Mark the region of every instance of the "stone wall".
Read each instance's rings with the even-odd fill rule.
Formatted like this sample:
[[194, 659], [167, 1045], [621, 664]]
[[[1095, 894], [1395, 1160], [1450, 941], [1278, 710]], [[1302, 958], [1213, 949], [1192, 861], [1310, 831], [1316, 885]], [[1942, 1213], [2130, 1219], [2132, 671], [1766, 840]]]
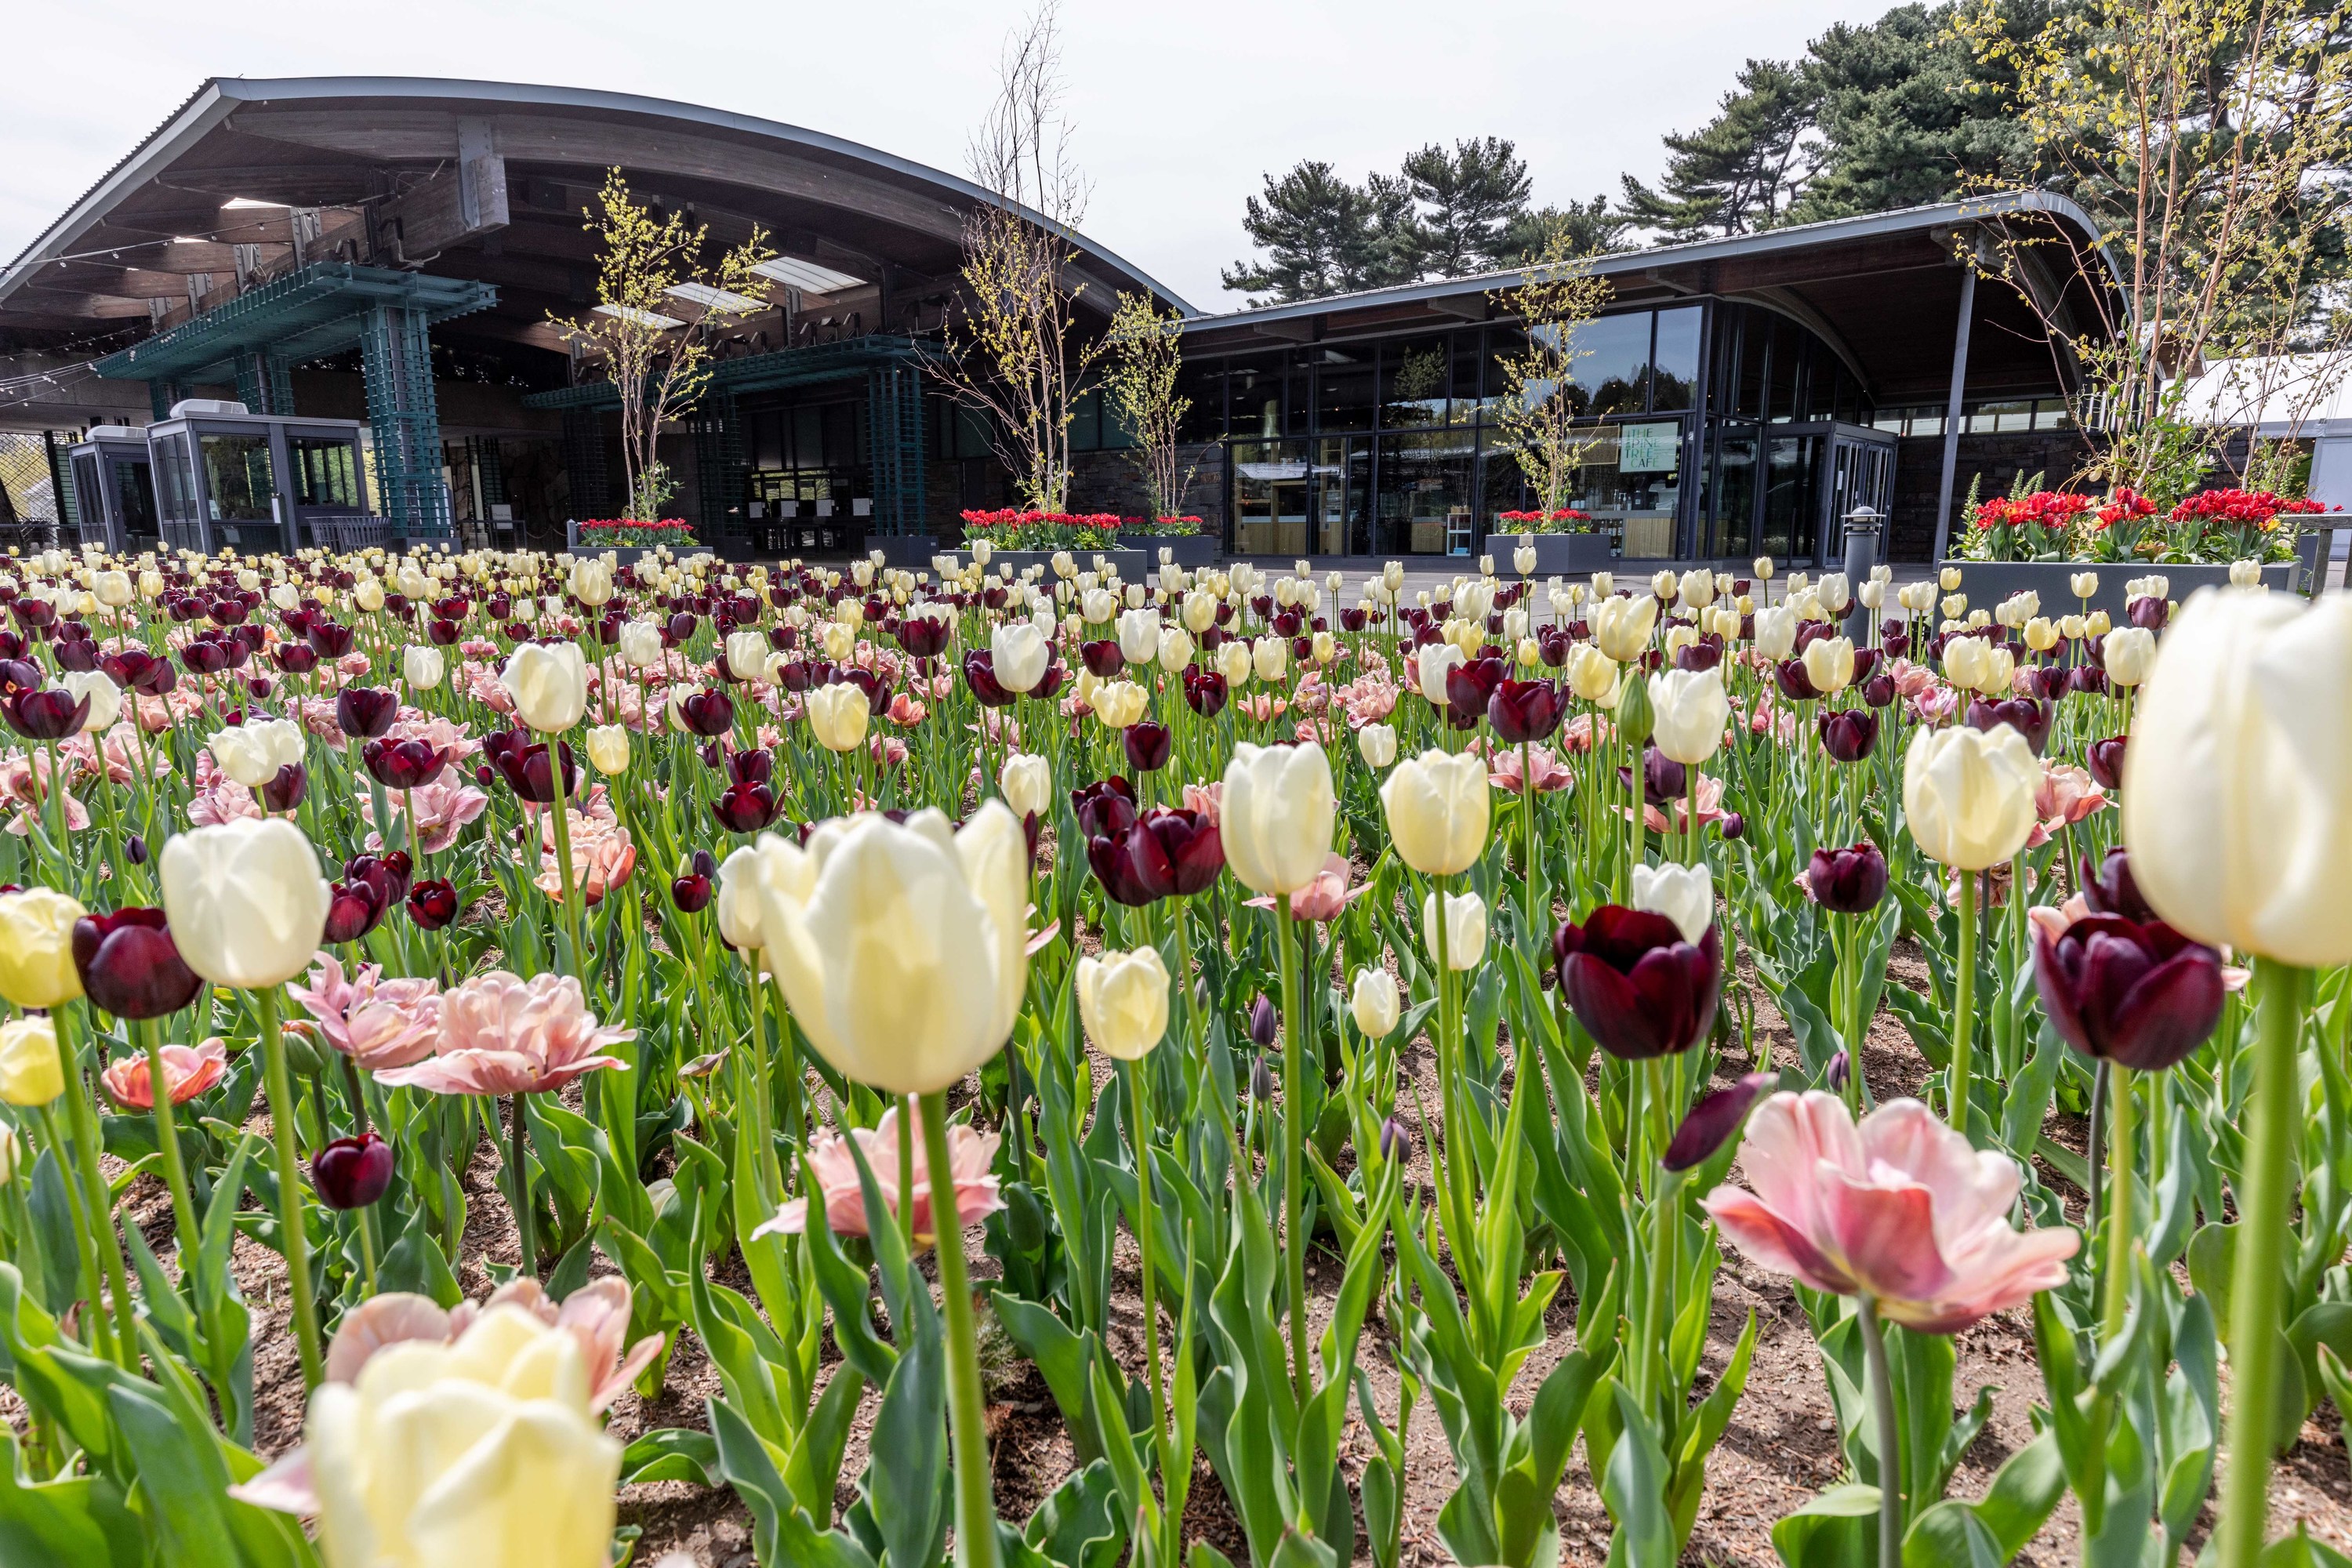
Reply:
[[[1958, 443], [1953, 506], [1954, 534], [1965, 527], [1964, 506], [1972, 478], [1979, 478], [1979, 498], [2006, 494], [2020, 475], [2044, 474], [2046, 487], [2060, 487], [2083, 463], [2089, 453], [2080, 433], [2069, 430], [1962, 436]], [[1934, 544], [1943, 445], [1941, 437], [1914, 437], [1898, 440], [1890, 520], [1888, 548], [1891, 561], [1927, 561]]]
[[[1129, 518], [1147, 515], [1150, 504], [1133, 452], [1125, 449], [1076, 454], [1074, 458], [1070, 510], [1079, 513], [1111, 513]], [[1200, 516], [1203, 532], [1222, 538], [1223, 527], [1224, 464], [1223, 444], [1208, 443], [1180, 447], [1180, 472], [1188, 468], [1192, 470], [1179, 514]]]

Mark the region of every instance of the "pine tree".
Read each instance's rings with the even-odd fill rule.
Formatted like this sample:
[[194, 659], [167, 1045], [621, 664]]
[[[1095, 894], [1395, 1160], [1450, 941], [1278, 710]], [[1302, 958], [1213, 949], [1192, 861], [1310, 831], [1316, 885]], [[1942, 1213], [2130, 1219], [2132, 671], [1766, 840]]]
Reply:
[[1566, 230], [1568, 254], [1579, 256], [1599, 255], [1630, 248], [1625, 235], [1635, 220], [1624, 210], [1612, 210], [1605, 193], [1586, 202], [1570, 199], [1565, 205], [1522, 211], [1507, 226], [1497, 257], [1502, 266], [1521, 266], [1542, 255], [1554, 230]]
[[1411, 189], [1402, 178], [1374, 174], [1360, 187], [1338, 175], [1329, 163], [1307, 159], [1280, 177], [1265, 174], [1264, 195], [1248, 198], [1244, 228], [1265, 258], [1237, 263], [1223, 270], [1223, 288], [1260, 295], [1252, 304], [1287, 302], [1407, 280], [1418, 275], [1419, 258]]
[[1509, 140], [1491, 136], [1457, 142], [1451, 151], [1432, 142], [1404, 159], [1402, 173], [1420, 207], [1421, 270], [1425, 277], [1457, 278], [1503, 266], [1514, 225], [1525, 216], [1532, 184], [1527, 165]]
[[1670, 163], [1660, 188], [1654, 191], [1631, 175], [1623, 176], [1624, 209], [1633, 221], [1674, 241], [1756, 232], [1781, 221], [1804, 174], [1804, 140], [1812, 124], [1813, 92], [1801, 64], [1750, 58], [1740, 69], [1737, 89], [1724, 96], [1717, 117], [1696, 132], [1665, 136]]

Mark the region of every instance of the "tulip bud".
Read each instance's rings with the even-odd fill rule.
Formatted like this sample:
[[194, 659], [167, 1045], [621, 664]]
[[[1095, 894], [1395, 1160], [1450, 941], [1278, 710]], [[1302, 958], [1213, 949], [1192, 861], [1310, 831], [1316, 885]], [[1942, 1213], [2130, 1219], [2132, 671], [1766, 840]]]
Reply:
[[1615, 708], [1615, 721], [1618, 731], [1632, 746], [1639, 747], [1646, 744], [1654, 731], [1653, 707], [1646, 681], [1633, 679], [1624, 682]]
[[335, 1139], [318, 1150], [311, 1160], [312, 1184], [320, 1201], [330, 1208], [346, 1211], [369, 1206], [382, 1197], [389, 1186], [397, 1163], [391, 1145], [372, 1131], [356, 1136]]
[[1350, 1012], [1359, 1029], [1368, 1040], [1382, 1040], [1396, 1029], [1402, 1014], [1402, 998], [1394, 974], [1376, 965], [1358, 970], [1350, 992]]
[[61, 1059], [53, 1023], [46, 1016], [18, 1017], [0, 1026], [0, 1101], [17, 1108], [30, 1109], [48, 1105], [63, 1093], [65, 1083]]
[[1158, 950], [1148, 946], [1129, 952], [1105, 952], [1100, 957], [1087, 955], [1079, 959], [1075, 984], [1086, 1034], [1105, 1055], [1118, 1060], [1137, 1061], [1155, 1047], [1165, 1035], [1169, 1019], [1169, 973]]
[[1672, 1138], [1660, 1163], [1668, 1172], [1685, 1172], [1708, 1161], [1740, 1130], [1749, 1110], [1775, 1088], [1778, 1073], [1766, 1071], [1745, 1074], [1736, 1084], [1705, 1096], [1690, 1108]]
[[1248, 1019], [1248, 1033], [1252, 1042], [1262, 1049], [1271, 1049], [1278, 1039], [1279, 1019], [1276, 1007], [1268, 997], [1262, 993], [1253, 1002]]
[[1487, 935], [1487, 910], [1484, 900], [1475, 891], [1444, 896], [1444, 925], [1441, 943], [1439, 893], [1433, 889], [1423, 899], [1423, 929], [1426, 951], [1434, 958], [1442, 953], [1446, 968], [1458, 972], [1475, 968], [1483, 959]]

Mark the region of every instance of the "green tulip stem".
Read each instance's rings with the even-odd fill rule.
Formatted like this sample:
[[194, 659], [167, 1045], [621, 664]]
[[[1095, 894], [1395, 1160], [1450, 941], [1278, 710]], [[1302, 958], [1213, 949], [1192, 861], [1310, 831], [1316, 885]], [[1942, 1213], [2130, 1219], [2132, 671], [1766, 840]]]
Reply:
[[[345, 1088], [353, 1115], [355, 1135], [365, 1136], [371, 1130], [371, 1119], [364, 1091], [364, 1085], [356, 1061], [350, 1055], [339, 1053]], [[322, 1121], [324, 1113], [324, 1100], [321, 1096]]]
[[1953, 1129], [1967, 1137], [1972, 1066], [1974, 984], [1976, 955], [1976, 872], [1963, 868], [1960, 872], [1958, 914], [1958, 937], [1955, 977], [1955, 1002], [1949, 1047], [1950, 1063], [1947, 1095], [1948, 1121]]
[[[965, 1258], [965, 1238], [950, 1197], [934, 1221], [950, 1362], [949, 1394], [956, 1497], [955, 1558], [958, 1568], [997, 1568], [999, 1554], [973, 1313]], [[945, 1091], [922, 1095], [920, 1106], [929, 1169], [942, 1173], [950, 1169]]]
[[[92, 1243], [111, 1296], [122, 1364], [129, 1368], [136, 1365], [138, 1340], [134, 1307], [112, 1212], [110, 1189], [100, 1163], [102, 1142], [100, 1129], [73, 1039], [73, 1018], [69, 1005], [59, 1005], [49, 1014], [58, 1034], [60, 1058], [67, 1076], [67, 1112], [78, 1154], [79, 1177], [84, 1189], [88, 1223], [80, 1227]], [[94, 1294], [91, 1302], [93, 1313], [99, 1310]]]
[[1159, 1345], [1157, 1294], [1153, 1256], [1154, 1194], [1150, 1155], [1153, 1142], [1152, 1122], [1141, 1058], [1122, 1065], [1129, 1082], [1132, 1117], [1130, 1131], [1137, 1164], [1138, 1190], [1137, 1226], [1147, 1361], [1151, 1394], [1153, 1446], [1159, 1450], [1163, 1479], [1169, 1475], [1171, 1457], [1168, 1450], [1165, 1391]]
[[518, 1233], [518, 1273], [536, 1278], [536, 1258], [535, 1215], [531, 1200], [528, 1164], [527, 1128], [523, 1096], [520, 1092], [509, 1095], [510, 1129], [508, 1159], [512, 1212]]
[[1858, 1299], [1858, 1320], [1864, 1344], [1877, 1440], [1880, 1500], [1878, 1568], [1901, 1568], [1905, 1521], [1900, 1433], [1884, 1333], [1875, 1300], [1865, 1295]]
[[1520, 787], [1523, 825], [1525, 893], [1528, 930], [1532, 933], [1539, 931], [1538, 917], [1540, 900], [1538, 852], [1537, 792], [1531, 764], [1532, 742], [1523, 739], [1520, 747], [1522, 767]]
[[378, 1293], [377, 1272], [377, 1251], [373, 1227], [373, 1204], [360, 1206], [356, 1215], [362, 1248], [362, 1276], [366, 1296], [372, 1298]]
[[1302, 1404], [1309, 1395], [1303, 1219], [1305, 1107], [1304, 1043], [1301, 1032], [1302, 1007], [1295, 925], [1287, 892], [1278, 892], [1273, 897], [1278, 922], [1277, 945], [1283, 998], [1283, 1096], [1285, 1244], [1294, 1387]]
[[2111, 1342], [2122, 1330], [2128, 1307], [2134, 1198], [2134, 1100], [2131, 1070], [2117, 1063], [2110, 1061], [2110, 1176], [2106, 1211], [2106, 1245], [2105, 1277], [2103, 1283], [2102, 1338]]
[[[281, 1245], [287, 1266], [305, 1390], [315, 1389], [323, 1378], [323, 1363], [309, 1262], [291, 1081], [280, 1023], [278, 999], [275, 985], [253, 992], [260, 1019], [260, 1043], [264, 1053], [266, 1083], [277, 1155]], [[145, 1023], [160, 1109], [169, 1098], [162, 1092], [153, 1022]], [[167, 1121], [159, 1118], [159, 1127], [164, 1131], [167, 1172], [177, 1170], [177, 1155]], [[182, 1197], [175, 1186], [175, 1204]], [[184, 1236], [183, 1248], [191, 1247]]]
[[[170, 1192], [182, 1272], [193, 1279], [198, 1258], [198, 1229], [182, 1151], [177, 1140], [170, 1082], [163, 1061], [160, 1026], [153, 1018], [139, 1020], [134, 1026], [147, 1058], [152, 1110], [164, 1175]], [[294, 1100], [290, 1093], [281, 1102], [272, 1088], [273, 1121], [280, 1120], [291, 1130], [295, 1118]]]
[[2085, 1235], [2097, 1235], [2102, 1209], [2107, 1111], [2111, 1085], [2111, 1067], [2108, 1059], [2101, 1058], [2095, 1063], [2088, 1113], [2085, 1157], [2088, 1179], [2084, 1227]]
[[[94, 1226], [86, 1218], [84, 1194], [75, 1189], [77, 1179], [65, 1183], [69, 1220], [79, 1247], [80, 1291], [90, 1308], [84, 1321], [90, 1349], [101, 1358], [129, 1365], [118, 1352], [113, 1329], [106, 1316], [100, 1298], [100, 1268]], [[70, 1158], [78, 1168], [82, 1162], [74, 1156], [51, 1105], [36, 1108], [34, 1115], [44, 1144], [56, 1153], [61, 1172]], [[15, 1190], [13, 1173], [9, 1181], [11, 1221], [30, 1225], [29, 1211]], [[29, 1229], [17, 1228], [18, 1244], [29, 1247], [32, 1240]]]
[[1692, 763], [1686, 767], [1686, 793], [1685, 834], [1682, 860], [1685, 866], [1696, 864], [1700, 858], [1699, 843], [1700, 826], [1698, 803], [1700, 776], [1699, 764]]
[[[914, 1200], [914, 1142], [919, 1133], [915, 1124], [919, 1108], [914, 1096], [908, 1096], [898, 1107], [900, 1124], [897, 1145], [897, 1186], [899, 1229], [910, 1257], [915, 1248]], [[942, 1185], [938, 1173], [948, 1167], [931, 1163], [928, 1169], [931, 1188], [934, 1231], [938, 1231]]]
[[585, 979], [585, 963], [568, 821], [568, 792], [564, 787], [558, 742], [549, 742], [551, 765], [557, 797], [544, 807], [551, 816], [560, 872], [562, 914], [571, 949], [569, 973]]
[[2292, 1161], [2303, 1094], [2296, 1064], [2302, 1025], [2311, 994], [2312, 972], [2264, 957], [2256, 963], [2257, 1020], [2253, 1089], [2240, 1206], [2241, 1224], [2234, 1264], [2230, 1356], [2233, 1394], [2228, 1432], [2228, 1458], [2216, 1533], [2221, 1568], [2255, 1568], [2266, 1535], [2268, 1480], [2279, 1391], [2283, 1274], [2278, 1261], [2294, 1251], [2288, 1223]]

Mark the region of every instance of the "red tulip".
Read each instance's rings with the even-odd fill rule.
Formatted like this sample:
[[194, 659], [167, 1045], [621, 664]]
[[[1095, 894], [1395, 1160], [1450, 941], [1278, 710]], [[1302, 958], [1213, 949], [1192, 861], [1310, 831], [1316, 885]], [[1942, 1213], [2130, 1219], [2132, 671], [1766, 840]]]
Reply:
[[1562, 924], [1553, 944], [1563, 990], [1577, 1018], [1605, 1050], [1622, 1059], [1642, 1059], [1685, 1051], [1707, 1033], [1714, 1022], [1721, 977], [1719, 938], [1711, 924], [1697, 945], [1688, 942], [1666, 916], [1605, 904], [1595, 910], [1583, 926]]
[[444, 878], [418, 882], [407, 896], [406, 907], [413, 921], [423, 931], [438, 931], [451, 924], [461, 911], [461, 900], [454, 884]]

